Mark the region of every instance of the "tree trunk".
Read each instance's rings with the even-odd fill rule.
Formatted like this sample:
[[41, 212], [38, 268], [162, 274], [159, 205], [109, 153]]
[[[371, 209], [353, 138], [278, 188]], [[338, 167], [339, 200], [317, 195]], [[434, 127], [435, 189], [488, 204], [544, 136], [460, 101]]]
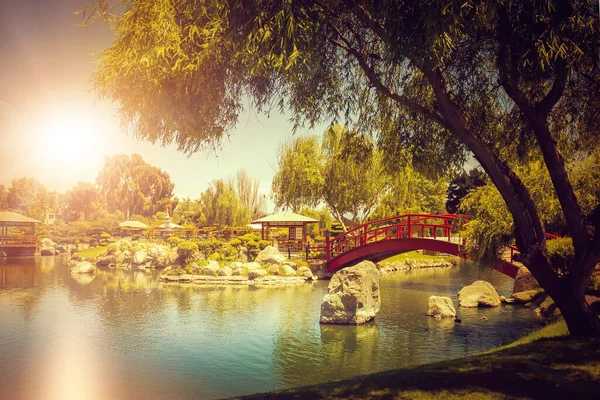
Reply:
[[566, 281], [564, 287], [556, 297], [551, 296], [560, 310], [567, 324], [571, 336], [586, 337], [596, 337], [600, 336], [600, 320], [596, 314], [591, 309], [585, 298], [585, 293], [576, 293], [577, 282], [573, 281]]
[[[596, 337], [600, 336], [600, 320], [596, 314], [592, 312], [588, 304], [585, 299], [585, 291], [586, 285], [581, 282], [585, 277], [580, 274], [575, 274], [559, 277], [555, 274], [549, 275], [542, 272], [550, 266], [548, 258], [539, 250], [534, 249], [529, 256], [524, 259], [523, 262], [538, 281], [547, 294], [553, 299], [556, 305], [560, 310], [563, 317], [572, 336], [589, 337]], [[575, 263], [570, 268], [576, 270], [582, 266]]]

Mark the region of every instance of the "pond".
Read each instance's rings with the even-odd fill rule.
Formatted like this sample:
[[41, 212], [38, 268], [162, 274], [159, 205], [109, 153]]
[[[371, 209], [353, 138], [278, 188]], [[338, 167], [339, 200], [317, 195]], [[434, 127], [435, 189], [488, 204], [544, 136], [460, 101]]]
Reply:
[[157, 280], [158, 271], [99, 270], [95, 277], [71, 277], [65, 259], [57, 257], [0, 259], [0, 399], [97, 399], [116, 398], [139, 399], [207, 399], [241, 395], [305, 385], [469, 355], [511, 342], [532, 330], [538, 323], [533, 311], [524, 307], [507, 305], [494, 309], [457, 309], [462, 324], [449, 319], [439, 320], [425, 316], [429, 295], [445, 295], [455, 299], [460, 288], [478, 279], [488, 280], [506, 297], [512, 292], [513, 280], [495, 271], [481, 270], [470, 264], [452, 268], [414, 270], [386, 275], [381, 278], [382, 308], [375, 321], [362, 326], [322, 326], [318, 323], [321, 300], [327, 290], [327, 281], [280, 287], [214, 286], [166, 284]]

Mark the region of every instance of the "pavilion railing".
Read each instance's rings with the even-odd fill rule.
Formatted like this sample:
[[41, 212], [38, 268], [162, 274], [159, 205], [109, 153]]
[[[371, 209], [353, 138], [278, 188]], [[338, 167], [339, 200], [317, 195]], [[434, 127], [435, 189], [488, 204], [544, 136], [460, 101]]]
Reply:
[[36, 236], [32, 235], [0, 235], [0, 245], [15, 246], [37, 246], [38, 242]]
[[278, 241], [278, 250], [289, 259], [312, 260], [326, 259], [326, 244], [323, 242], [316, 242], [308, 243], [300, 241]]

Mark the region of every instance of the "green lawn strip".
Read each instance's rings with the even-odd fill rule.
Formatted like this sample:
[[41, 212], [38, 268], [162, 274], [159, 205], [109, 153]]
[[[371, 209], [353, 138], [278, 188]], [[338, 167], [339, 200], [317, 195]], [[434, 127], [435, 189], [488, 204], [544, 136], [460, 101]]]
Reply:
[[[495, 349], [483, 354], [410, 368], [389, 371], [357, 377], [347, 380], [297, 388], [290, 390], [247, 396], [243, 399], [448, 399], [567, 398], [577, 399], [596, 398], [600, 392], [600, 339], [581, 339], [562, 336], [567, 330], [563, 322], [537, 331], [514, 344]], [[548, 339], [546, 334], [554, 338]]]
[[383, 262], [393, 262], [409, 260], [446, 260], [450, 257], [446, 256], [438, 256], [426, 255], [416, 251], [413, 251], [405, 253], [399, 254], [383, 260]]
[[97, 246], [99, 247], [94, 247], [82, 250], [75, 253], [75, 256], [82, 258], [86, 258], [95, 259], [101, 254], [105, 252], [107, 248], [106, 246]]

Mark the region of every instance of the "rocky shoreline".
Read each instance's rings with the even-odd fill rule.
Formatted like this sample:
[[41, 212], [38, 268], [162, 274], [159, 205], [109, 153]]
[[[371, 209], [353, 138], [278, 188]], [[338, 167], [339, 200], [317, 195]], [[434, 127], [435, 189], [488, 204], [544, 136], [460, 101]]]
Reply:
[[447, 268], [457, 266], [459, 262], [459, 257], [450, 256], [443, 259], [409, 259], [401, 261], [385, 262], [380, 262], [376, 264], [380, 274], [383, 274], [414, 269], [433, 268]]

